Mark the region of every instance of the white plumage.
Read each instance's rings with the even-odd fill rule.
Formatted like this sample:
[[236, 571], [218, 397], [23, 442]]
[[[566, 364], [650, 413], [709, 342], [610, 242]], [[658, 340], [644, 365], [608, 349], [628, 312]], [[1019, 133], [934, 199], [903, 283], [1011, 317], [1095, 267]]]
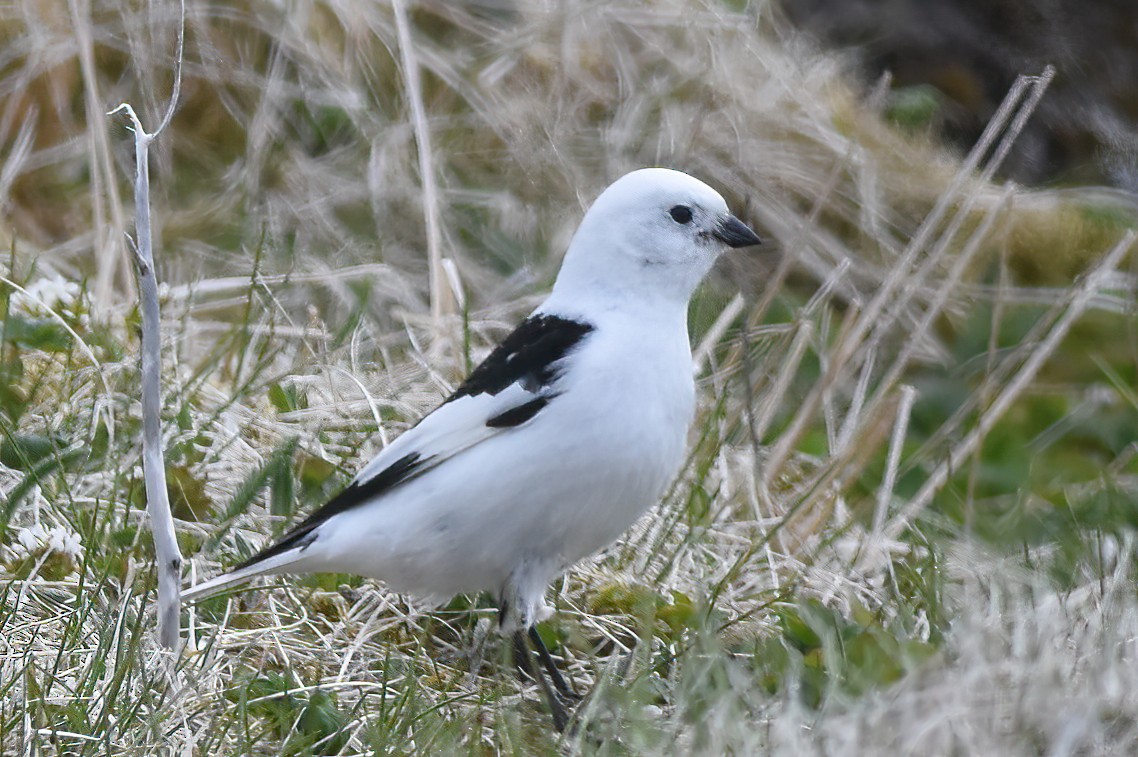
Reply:
[[659, 497], [681, 466], [694, 408], [694, 387], [686, 320], [691, 295], [723, 249], [758, 244], [758, 236], [731, 215], [719, 193], [688, 175], [665, 169], [643, 169], [626, 175], [604, 191], [584, 217], [570, 245], [551, 296], [475, 370], [454, 395], [366, 464], [346, 490], [279, 542], [235, 570], [185, 591], [188, 602], [264, 573], [345, 572], [380, 578], [393, 590], [437, 598], [486, 589], [499, 595], [506, 626], [531, 625], [544, 616], [546, 585], [575, 562], [615, 541]]

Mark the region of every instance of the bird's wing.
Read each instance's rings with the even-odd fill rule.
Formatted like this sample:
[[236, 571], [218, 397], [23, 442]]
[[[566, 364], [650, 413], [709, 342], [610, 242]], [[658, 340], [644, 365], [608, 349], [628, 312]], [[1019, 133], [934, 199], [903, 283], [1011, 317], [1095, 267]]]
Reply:
[[[316, 539], [319, 526], [336, 515], [381, 497], [404, 483], [435, 468], [448, 459], [489, 438], [530, 421], [559, 394], [557, 384], [564, 358], [594, 329], [590, 324], [546, 314], [530, 316], [483, 361], [445, 402], [385, 448], [363, 468], [346, 488], [299, 524], [282, 539], [235, 568], [228, 581], [217, 580], [217, 589], [288, 563], [286, 553], [298, 554]], [[204, 584], [193, 596], [211, 594]]]

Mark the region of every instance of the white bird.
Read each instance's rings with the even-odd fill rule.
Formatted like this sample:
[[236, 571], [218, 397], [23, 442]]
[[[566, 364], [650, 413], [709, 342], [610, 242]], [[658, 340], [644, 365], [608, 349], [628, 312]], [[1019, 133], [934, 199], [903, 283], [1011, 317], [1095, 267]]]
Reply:
[[587, 212], [571, 242], [550, 296], [482, 362], [446, 401], [382, 450], [341, 492], [276, 543], [232, 571], [186, 590], [182, 598], [192, 602], [264, 573], [344, 572], [382, 579], [391, 590], [437, 599], [482, 591], [496, 593], [505, 629], [529, 629], [549, 613], [544, 597], [547, 585], [573, 564], [611, 544], [660, 497], [683, 463], [696, 400], [686, 314], [692, 294], [723, 250], [760, 244], [757, 234], [729, 213], [724, 197], [703, 182], [674, 170], [651, 168], [630, 172], [607, 188]]

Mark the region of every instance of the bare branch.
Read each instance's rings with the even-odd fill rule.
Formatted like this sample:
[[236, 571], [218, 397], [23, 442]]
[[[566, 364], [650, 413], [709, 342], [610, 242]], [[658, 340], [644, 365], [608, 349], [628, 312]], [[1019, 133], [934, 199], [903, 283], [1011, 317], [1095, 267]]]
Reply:
[[185, 22], [185, 0], [180, 0], [180, 20], [178, 28], [177, 48], [174, 64], [174, 79], [172, 92], [167, 109], [160, 124], [151, 135], [152, 140], [157, 138], [165, 129], [172, 119], [180, 96], [182, 67], [184, 52]]
[[182, 0], [173, 92], [165, 117], [154, 134], [147, 134], [131, 105], [124, 102], [107, 115], [124, 112], [130, 120], [135, 139], [136, 167], [135, 185], [136, 255], [141, 313], [141, 378], [143, 425], [143, 454], [145, 489], [155, 548], [158, 580], [158, 627], [160, 644], [169, 649], [176, 649], [180, 634], [180, 591], [182, 558], [178, 545], [167, 492], [161, 426], [161, 343], [159, 299], [153, 253], [149, 193], [148, 147], [168, 124], [174, 112], [179, 94], [184, 40], [185, 6]]

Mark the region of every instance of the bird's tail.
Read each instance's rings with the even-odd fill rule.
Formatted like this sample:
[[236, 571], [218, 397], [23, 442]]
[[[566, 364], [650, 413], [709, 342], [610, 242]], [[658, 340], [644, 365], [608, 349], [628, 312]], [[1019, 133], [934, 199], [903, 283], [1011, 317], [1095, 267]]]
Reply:
[[210, 597], [232, 586], [243, 583], [257, 576], [282, 572], [287, 572], [286, 568], [301, 559], [301, 549], [292, 549], [285, 552], [275, 554], [242, 566], [234, 570], [183, 590], [181, 594], [182, 601], [187, 603], [194, 602]]

